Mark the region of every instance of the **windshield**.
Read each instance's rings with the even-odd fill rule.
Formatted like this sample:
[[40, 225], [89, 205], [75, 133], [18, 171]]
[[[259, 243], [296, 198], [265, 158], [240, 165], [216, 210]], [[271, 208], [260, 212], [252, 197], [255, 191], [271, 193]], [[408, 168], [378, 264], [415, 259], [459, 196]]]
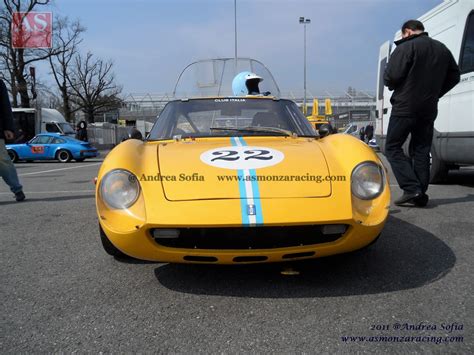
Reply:
[[75, 134], [75, 132], [71, 125], [68, 123], [58, 123], [60, 126], [62, 130], [65, 134]]
[[281, 100], [246, 98], [233, 98], [203, 99], [197, 99], [185, 101], [173, 101], [167, 104], [149, 134], [148, 140], [160, 140], [177, 138], [196, 137], [255, 136], [274, 136], [295, 134], [299, 136], [317, 136], [314, 130], [293, 101]]
[[273, 96], [280, 97], [280, 92], [278, 86], [271, 73], [267, 67], [259, 61], [248, 58], [238, 58], [236, 62], [234, 58], [222, 58], [220, 59], [214, 59], [198, 61], [187, 66], [180, 75], [174, 89], [173, 96], [176, 98], [199, 97], [209, 97], [234, 95], [232, 88], [232, 83], [235, 76], [239, 73], [245, 71], [249, 71], [260, 76], [263, 80], [259, 85], [260, 93], [269, 92]]

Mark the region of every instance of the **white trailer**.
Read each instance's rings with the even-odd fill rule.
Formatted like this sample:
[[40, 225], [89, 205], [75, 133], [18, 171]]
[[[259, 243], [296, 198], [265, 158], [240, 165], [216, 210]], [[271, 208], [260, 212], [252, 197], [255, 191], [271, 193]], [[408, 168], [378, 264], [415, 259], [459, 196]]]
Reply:
[[28, 140], [38, 133], [59, 133], [67, 135], [74, 136], [75, 132], [70, 123], [66, 121], [62, 114], [58, 111], [54, 109], [42, 108], [38, 110], [34, 108], [13, 108], [14, 125], [18, 136], [18, 131], [21, 129]]

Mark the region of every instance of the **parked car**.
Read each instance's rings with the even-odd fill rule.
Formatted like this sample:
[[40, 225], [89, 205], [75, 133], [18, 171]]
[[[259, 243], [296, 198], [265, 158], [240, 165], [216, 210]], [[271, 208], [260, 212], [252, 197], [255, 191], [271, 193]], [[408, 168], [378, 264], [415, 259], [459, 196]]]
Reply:
[[57, 133], [49, 133], [47, 134], [39, 134], [26, 143], [18, 144], [6, 144], [7, 151], [12, 161], [16, 162], [20, 160], [32, 161], [37, 160], [57, 160], [64, 163], [68, 162], [73, 159], [80, 163], [88, 158], [98, 157], [99, 153], [97, 149], [93, 147], [87, 142], [80, 141], [69, 136]]
[[260, 95], [232, 96], [223, 95], [172, 100], [166, 105], [146, 140], [129, 139], [117, 146], [107, 155], [99, 171], [96, 188], [96, 206], [102, 244], [108, 254], [118, 257], [128, 256], [144, 260], [178, 263], [207, 263], [230, 264], [284, 261], [322, 257], [361, 249], [375, 242], [383, 229], [390, 205], [390, 190], [386, 172], [380, 159], [368, 145], [349, 135], [333, 134], [323, 125], [318, 134], [293, 101], [277, 97]]

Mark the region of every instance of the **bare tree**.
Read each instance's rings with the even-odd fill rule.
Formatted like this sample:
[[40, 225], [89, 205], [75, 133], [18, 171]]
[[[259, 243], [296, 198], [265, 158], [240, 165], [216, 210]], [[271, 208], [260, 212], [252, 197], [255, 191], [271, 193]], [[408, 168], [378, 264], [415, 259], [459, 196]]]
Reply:
[[53, 109], [62, 110], [62, 99], [59, 94], [57, 90], [48, 82], [44, 82], [40, 79], [36, 81], [36, 91], [38, 92], [37, 103], [38, 107], [53, 108]]
[[73, 59], [78, 50], [78, 45], [82, 42], [81, 35], [85, 30], [78, 20], [72, 22], [67, 17], [61, 18], [55, 21], [55, 28], [53, 36], [55, 45], [50, 51], [49, 61], [52, 73], [58, 88], [62, 101], [62, 110], [67, 121], [71, 121], [73, 112], [80, 108], [73, 109], [70, 98], [72, 90], [68, 79], [71, 73], [74, 62]]
[[78, 53], [74, 58], [74, 65], [71, 74], [68, 79], [73, 95], [72, 99], [80, 108], [85, 114], [88, 122], [94, 122], [94, 115], [99, 110], [107, 108], [115, 108], [119, 107], [121, 101], [118, 97], [122, 89], [115, 81], [115, 76], [112, 70], [114, 64], [110, 61], [105, 61], [99, 58], [94, 58], [93, 54], [89, 52], [84, 56]]
[[5, 70], [7, 74], [2, 74], [10, 86], [10, 91], [12, 95], [12, 103], [14, 107], [18, 107], [18, 100], [17, 95], [20, 95], [20, 105], [23, 107], [30, 107], [30, 98], [28, 92], [28, 83], [29, 77], [26, 68], [34, 62], [47, 59], [53, 53], [39, 49], [19, 48], [13, 48], [12, 37], [12, 29], [13, 13], [18, 12], [28, 13], [34, 10], [35, 7], [48, 4], [50, 0], [3, 0], [4, 9], [0, 10], [0, 59], [2, 71]]

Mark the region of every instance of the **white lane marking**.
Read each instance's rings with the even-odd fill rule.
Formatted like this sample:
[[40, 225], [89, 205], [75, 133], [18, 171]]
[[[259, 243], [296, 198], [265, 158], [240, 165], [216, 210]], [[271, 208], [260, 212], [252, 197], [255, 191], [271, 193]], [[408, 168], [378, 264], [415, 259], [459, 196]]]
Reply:
[[55, 169], [48, 170], [35, 172], [27, 173], [23, 174], [19, 174], [18, 176], [22, 176], [35, 175], [45, 173], [60, 171], [75, 169], [88, 167], [102, 164], [102, 162], [98, 163], [96, 163], [85, 165], [71, 167]]
[[[47, 194], [64, 193], [68, 194], [73, 193], [95, 193], [95, 190], [63, 190], [61, 191], [24, 191], [25, 194]], [[0, 192], [0, 195], [9, 195], [12, 193], [10, 192]]]

